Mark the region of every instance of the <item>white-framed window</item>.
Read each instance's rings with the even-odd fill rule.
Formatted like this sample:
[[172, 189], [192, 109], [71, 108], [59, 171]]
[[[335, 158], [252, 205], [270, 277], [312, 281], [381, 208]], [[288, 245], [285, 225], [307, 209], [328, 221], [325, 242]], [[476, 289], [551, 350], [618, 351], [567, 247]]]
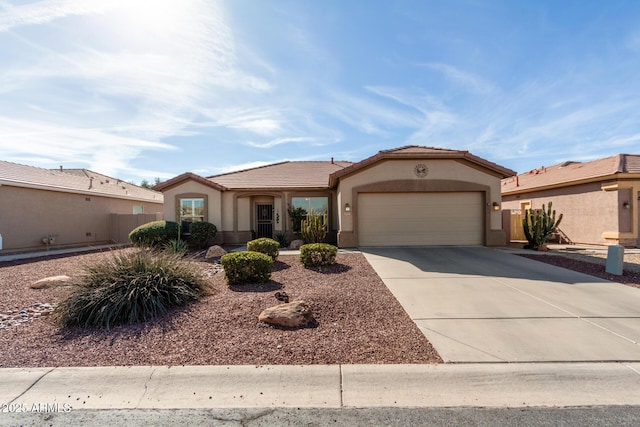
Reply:
[[180, 218], [182, 222], [200, 222], [205, 221], [205, 198], [183, 198], [179, 200], [180, 206]]
[[140, 205], [134, 205], [133, 208], [133, 213], [134, 215], [143, 214], [144, 212], [144, 206]]

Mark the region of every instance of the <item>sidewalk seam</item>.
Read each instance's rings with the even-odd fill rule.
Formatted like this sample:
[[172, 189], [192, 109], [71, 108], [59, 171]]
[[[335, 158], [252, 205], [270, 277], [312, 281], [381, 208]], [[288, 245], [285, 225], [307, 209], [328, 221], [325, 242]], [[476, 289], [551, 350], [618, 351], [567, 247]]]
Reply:
[[51, 369], [44, 373], [37, 379], [25, 390], [16, 397], [9, 402], [10, 405], [23, 396], [30, 390], [47, 375], [56, 369], [57, 368], [51, 368]]
[[344, 408], [344, 404], [343, 400], [344, 396], [343, 377], [343, 365], [339, 363], [339, 367], [340, 387], [339, 393], [340, 399], [340, 408]]
[[146, 380], [144, 384], [144, 391], [138, 402], [136, 406], [136, 408], [140, 408], [142, 401], [146, 395], [148, 391], [148, 385], [157, 369], [159, 368], [155, 367], [154, 367], [151, 372], [149, 376]]

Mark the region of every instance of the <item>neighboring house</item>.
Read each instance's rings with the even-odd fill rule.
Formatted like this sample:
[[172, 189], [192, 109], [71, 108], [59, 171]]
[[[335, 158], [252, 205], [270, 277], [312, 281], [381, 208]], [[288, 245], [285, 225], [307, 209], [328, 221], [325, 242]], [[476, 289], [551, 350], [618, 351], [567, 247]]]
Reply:
[[276, 233], [286, 233], [291, 239], [294, 235], [289, 210], [296, 207], [328, 214], [329, 226], [327, 240], [341, 247], [372, 246], [459, 245], [503, 245], [506, 240], [501, 223], [500, 204], [500, 179], [515, 176], [515, 172], [463, 151], [417, 146], [408, 146], [384, 151], [357, 163], [332, 161], [284, 162], [205, 178], [191, 173], [186, 173], [154, 186], [165, 195], [164, 217], [175, 221], [179, 212], [182, 220], [202, 220], [214, 223], [218, 228], [217, 243], [242, 244], [256, 237], [271, 237]]
[[[502, 204], [504, 211], [511, 210], [516, 215], [529, 208], [539, 209], [550, 202], [558, 214], [562, 213], [564, 217], [560, 225], [561, 231], [570, 242], [590, 244], [620, 244], [626, 246], [638, 246], [638, 199], [640, 192], [640, 155], [619, 154], [614, 156], [587, 162], [577, 162], [569, 161], [547, 167], [542, 167], [502, 181]], [[519, 227], [517, 223], [512, 227]]]
[[50, 170], [8, 162], [0, 160], [0, 235], [2, 239], [0, 250], [16, 250], [128, 241], [128, 232], [137, 226], [149, 221], [162, 218], [163, 197], [161, 193], [131, 184], [85, 169]]

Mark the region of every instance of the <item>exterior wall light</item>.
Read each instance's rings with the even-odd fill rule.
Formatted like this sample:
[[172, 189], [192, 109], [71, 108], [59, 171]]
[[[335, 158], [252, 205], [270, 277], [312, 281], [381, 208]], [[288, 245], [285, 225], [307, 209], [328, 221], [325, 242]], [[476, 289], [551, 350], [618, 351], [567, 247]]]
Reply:
[[351, 207], [349, 203], [345, 203], [344, 210], [346, 212], [351, 212]]
[[497, 202], [493, 202], [492, 205], [493, 211], [499, 211], [500, 209], [500, 204]]
[[625, 209], [629, 209], [630, 207], [630, 205], [628, 201], [624, 201], [622, 205], [623, 208]]

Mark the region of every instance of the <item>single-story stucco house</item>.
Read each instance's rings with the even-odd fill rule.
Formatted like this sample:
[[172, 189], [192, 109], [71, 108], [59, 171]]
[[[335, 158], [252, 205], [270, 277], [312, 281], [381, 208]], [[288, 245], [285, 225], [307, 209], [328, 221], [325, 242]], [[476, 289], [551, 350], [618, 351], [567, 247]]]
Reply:
[[[638, 246], [638, 226], [640, 218], [638, 211], [638, 199], [640, 195], [640, 155], [619, 154], [613, 156], [586, 162], [568, 161], [548, 167], [541, 167], [502, 181], [502, 206], [506, 215], [519, 215], [529, 208], [538, 209], [550, 202], [559, 215], [561, 212], [564, 216], [560, 226], [561, 232], [569, 242], [586, 244]], [[509, 221], [505, 219], [505, 230]]]
[[153, 187], [164, 194], [164, 218], [175, 221], [179, 211], [182, 221], [209, 221], [218, 227], [217, 243], [238, 244], [259, 237], [271, 237], [278, 232], [294, 237], [289, 210], [295, 208], [328, 214], [329, 227], [327, 241], [335, 242], [341, 247], [374, 246], [459, 245], [504, 245], [506, 240], [500, 210], [500, 193], [501, 179], [516, 175], [513, 171], [464, 151], [418, 146], [407, 146], [380, 152], [359, 162], [332, 161], [289, 161], [204, 178], [192, 173], [185, 173]]
[[86, 169], [45, 169], [0, 160], [0, 251], [39, 249], [91, 244], [112, 243], [129, 243], [128, 233], [137, 226], [156, 219], [162, 219], [163, 197], [161, 193], [118, 180]]

